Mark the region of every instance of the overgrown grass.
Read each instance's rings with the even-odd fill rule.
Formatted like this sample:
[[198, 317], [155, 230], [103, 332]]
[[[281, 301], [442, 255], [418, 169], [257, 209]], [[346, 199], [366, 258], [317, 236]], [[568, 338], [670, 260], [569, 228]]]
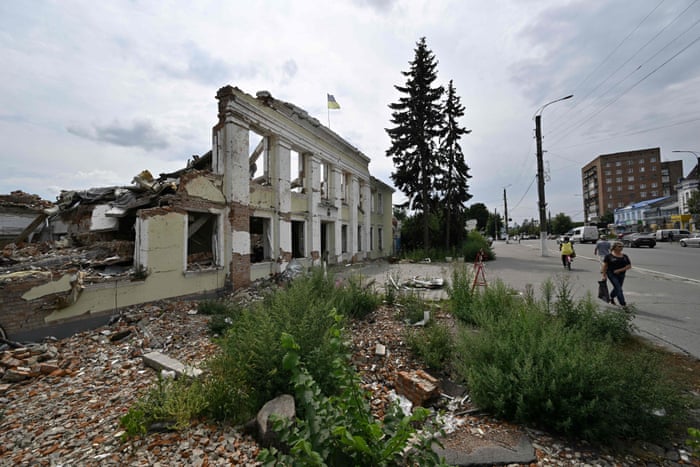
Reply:
[[406, 339], [409, 347], [414, 354], [421, 358], [428, 368], [432, 370], [444, 373], [449, 373], [452, 364], [454, 343], [451, 333], [447, 326], [434, 320], [430, 320], [428, 324], [424, 327], [415, 329], [410, 327], [406, 333]]
[[425, 424], [429, 414], [428, 410], [420, 407], [407, 415], [402, 412], [397, 403], [392, 403], [383, 419], [379, 420], [372, 418], [368, 393], [361, 389], [359, 378], [350, 365], [349, 348], [344, 344], [340, 327], [333, 327], [329, 331], [336, 358], [331, 368], [331, 375], [340, 391], [330, 395], [323, 392], [313, 377], [293, 336], [282, 335], [282, 346], [287, 352], [283, 357], [284, 369], [290, 373], [290, 383], [294, 388], [295, 398], [300, 416], [294, 421], [278, 419], [274, 423], [274, 428], [283, 444], [289, 448], [287, 454], [275, 448], [261, 450], [259, 458], [265, 466], [287, 465], [291, 466], [354, 465], [379, 466], [428, 465], [432, 466], [445, 465], [430, 448], [438, 430]]
[[483, 259], [494, 259], [495, 255], [493, 251], [489, 246], [487, 241], [479, 232], [471, 231], [467, 236], [463, 243], [458, 247], [448, 248], [440, 247], [436, 247], [428, 249], [418, 249], [402, 252], [403, 258], [415, 261], [420, 261], [429, 258], [433, 261], [442, 261], [445, 257], [462, 258], [468, 262], [472, 262], [476, 259], [478, 252], [483, 251], [486, 257]]
[[183, 376], [177, 379], [164, 378], [159, 376], [155, 384], [136, 403], [121, 420], [121, 424], [125, 429], [124, 438], [144, 435], [153, 428], [155, 424], [160, 424], [160, 429], [173, 430], [180, 430], [189, 426], [191, 420], [202, 415], [207, 407], [204, 389], [201, 382], [194, 378]]
[[[592, 440], [605, 440], [614, 437], [630, 437], [642, 439], [659, 439], [677, 419], [682, 405], [679, 390], [665, 377], [664, 368], [654, 354], [645, 352], [633, 354], [624, 351], [621, 343], [629, 336], [631, 317], [620, 312], [599, 312], [589, 298], [579, 301], [573, 299], [568, 283], [562, 281], [555, 290], [551, 284], [543, 286], [543, 298], [537, 301], [534, 297], [516, 298], [507, 287], [491, 287], [469, 293], [461, 289], [451, 294], [452, 307], [461, 320], [479, 327], [479, 332], [462, 332], [456, 343], [454, 364], [457, 372], [468, 383], [471, 397], [478, 406], [506, 419]], [[463, 280], [452, 287], [465, 287]]]
[[379, 306], [380, 299], [372, 287], [365, 286], [361, 278], [353, 277], [344, 282], [325, 276], [321, 270], [314, 270], [311, 275], [295, 279], [289, 286], [265, 297], [263, 301], [240, 313], [221, 342], [221, 353], [209, 362], [211, 380], [208, 388], [209, 410], [214, 418], [239, 422], [247, 421], [263, 404], [281, 393], [290, 392], [289, 375], [279, 367], [284, 351], [280, 345], [280, 337], [285, 333], [294, 336], [309, 366], [311, 374], [325, 393], [332, 393], [337, 390], [330, 374], [335, 355], [326, 335], [335, 320], [328, 311], [334, 308], [345, 318], [362, 318]]

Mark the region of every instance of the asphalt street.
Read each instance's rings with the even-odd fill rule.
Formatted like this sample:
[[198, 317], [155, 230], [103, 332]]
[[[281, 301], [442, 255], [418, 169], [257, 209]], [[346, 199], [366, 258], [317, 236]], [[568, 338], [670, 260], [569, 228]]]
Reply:
[[[673, 350], [678, 351], [700, 358], [700, 281], [698, 277], [697, 259], [700, 259], [700, 249], [681, 248], [677, 245], [660, 244], [656, 249], [626, 249], [634, 267], [627, 273], [623, 289], [628, 303], [634, 306], [635, 314], [634, 323], [639, 333]], [[516, 242], [498, 242], [493, 246], [497, 260], [487, 263], [487, 272], [519, 290], [524, 290], [525, 284], [532, 284], [536, 292], [547, 277], [556, 280], [556, 276], [569, 275], [575, 295], [581, 297], [589, 293], [597, 297], [597, 282], [600, 278], [598, 258], [593, 255], [594, 245], [576, 245], [577, 256], [573, 263], [571, 271], [565, 271], [561, 263], [558, 248], [554, 241], [548, 241], [548, 257], [542, 257], [539, 240]], [[676, 267], [669, 267], [669, 258], [676, 262]], [[677, 271], [688, 271], [685, 275]]]

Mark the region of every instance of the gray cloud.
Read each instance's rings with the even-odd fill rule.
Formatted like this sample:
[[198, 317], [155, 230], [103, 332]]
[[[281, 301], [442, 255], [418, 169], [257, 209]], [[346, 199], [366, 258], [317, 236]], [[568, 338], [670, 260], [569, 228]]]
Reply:
[[148, 151], [167, 148], [169, 144], [167, 140], [153, 125], [149, 120], [135, 120], [129, 125], [122, 125], [120, 122], [116, 121], [108, 125], [99, 125], [95, 124], [90, 128], [82, 127], [75, 125], [71, 125], [66, 128], [68, 132], [79, 137], [99, 142], [104, 142], [118, 146], [131, 147], [139, 147]]
[[361, 7], [368, 6], [380, 12], [388, 12], [392, 9], [393, 5], [397, 3], [397, 0], [353, 0], [353, 3]]
[[283, 73], [285, 79], [290, 79], [295, 77], [298, 71], [298, 67], [295, 61], [291, 59], [287, 60], [282, 66]]

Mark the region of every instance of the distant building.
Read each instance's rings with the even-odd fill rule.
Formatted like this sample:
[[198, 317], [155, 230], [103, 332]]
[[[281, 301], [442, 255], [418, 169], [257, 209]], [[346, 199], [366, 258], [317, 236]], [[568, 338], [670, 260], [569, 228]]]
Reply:
[[676, 196], [676, 185], [683, 175], [682, 160], [661, 162], [660, 147], [600, 155], [582, 168], [582, 178], [584, 213], [584, 222], [598, 222], [604, 214], [643, 201], [669, 196]]
[[618, 232], [625, 231], [653, 231], [659, 228], [665, 228], [672, 218], [678, 214], [678, 203], [675, 197], [667, 196], [638, 202], [614, 210], [614, 223]]
[[679, 227], [694, 230], [698, 228], [697, 223], [690, 214], [688, 206], [688, 203], [692, 195], [700, 189], [700, 165], [696, 165], [685, 178], [681, 178], [675, 188], [676, 188], [678, 195], [678, 201]]

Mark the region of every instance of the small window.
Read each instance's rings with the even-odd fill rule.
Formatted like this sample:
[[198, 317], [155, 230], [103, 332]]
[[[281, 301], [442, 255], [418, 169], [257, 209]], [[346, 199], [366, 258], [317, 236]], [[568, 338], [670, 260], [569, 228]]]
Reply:
[[342, 253], [346, 253], [348, 251], [347, 244], [348, 242], [347, 225], [342, 225], [341, 230], [341, 241]]
[[271, 238], [270, 219], [259, 217], [251, 217], [249, 225], [250, 241], [250, 249], [251, 247], [250, 259], [251, 263], [256, 263], [271, 260]]
[[249, 158], [249, 164], [250, 178], [252, 182], [265, 185], [265, 184], [269, 184], [269, 169], [268, 146], [268, 138], [262, 136], [250, 130], [249, 135], [249, 149], [250, 153]]
[[384, 250], [383, 249], [383, 230], [380, 226], [378, 229], [377, 235], [378, 233], [378, 246], [380, 251]]
[[292, 231], [292, 258], [301, 258], [305, 257], [305, 237], [304, 233], [305, 227], [305, 223], [302, 221], [292, 221], [291, 225]]
[[218, 265], [217, 251], [218, 237], [218, 216], [214, 214], [195, 212], [187, 212], [188, 225], [187, 238], [187, 270], [197, 270], [214, 267]]
[[295, 150], [290, 151], [290, 188], [293, 193], [303, 193], [304, 191], [305, 177], [304, 156]]

